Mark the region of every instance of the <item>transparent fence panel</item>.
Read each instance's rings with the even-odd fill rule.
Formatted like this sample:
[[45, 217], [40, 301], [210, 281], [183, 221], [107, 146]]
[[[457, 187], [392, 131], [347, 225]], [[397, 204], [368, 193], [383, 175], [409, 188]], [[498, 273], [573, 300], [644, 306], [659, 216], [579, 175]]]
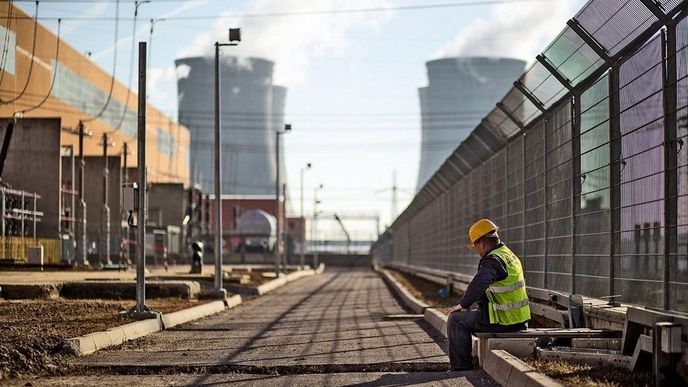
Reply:
[[509, 238], [508, 233], [507, 206], [507, 174], [505, 173], [506, 169], [506, 150], [501, 150], [492, 160], [492, 177], [493, 203], [492, 219], [497, 225], [505, 228], [500, 232], [500, 236], [506, 240]]
[[677, 96], [677, 140], [684, 142], [682, 147], [678, 141], [674, 148], [677, 152], [677, 174], [678, 178], [677, 195], [677, 233], [678, 239], [677, 254], [669, 257], [669, 308], [681, 311], [688, 312], [688, 20], [684, 20], [679, 23], [677, 30]]
[[546, 145], [546, 265], [546, 288], [564, 291], [571, 291], [572, 230], [572, 136], [571, 106], [570, 101], [550, 115], [545, 137]]
[[525, 221], [524, 248], [520, 256], [529, 286], [544, 287], [545, 225], [545, 129], [544, 120], [539, 120], [531, 129], [526, 132], [524, 150], [524, 211]]
[[664, 264], [663, 246], [664, 242], [664, 202], [663, 95], [661, 39], [656, 37], [620, 67], [620, 115], [622, 163], [620, 189], [621, 193], [620, 230], [621, 251], [614, 264], [614, 292], [622, 295], [622, 300], [654, 307], [663, 307], [663, 286]]
[[604, 62], [595, 52], [592, 48], [585, 43], [570, 27], [566, 27], [560, 34], [543, 53], [543, 54], [561, 75], [569, 81], [572, 86], [576, 86], [580, 82], [586, 78], [594, 71], [598, 69]]
[[540, 110], [519, 90], [514, 87], [505, 95], [501, 102], [513, 115], [517, 120], [526, 125], [534, 119], [540, 114]]
[[507, 147], [507, 157], [508, 161], [506, 170], [507, 182], [507, 219], [506, 234], [509, 238], [504, 240], [508, 245], [517, 255], [521, 256], [524, 251], [523, 243], [524, 237], [524, 216], [523, 207], [524, 201], [523, 182], [524, 178], [523, 171], [523, 153], [524, 140], [522, 136], [510, 143]]
[[553, 74], [539, 62], [536, 62], [518, 79], [546, 109], [550, 108], [553, 104], [560, 100], [568, 91], [556, 78]]
[[640, 0], [618, 0], [614, 1], [602, 0], [590, 0], [578, 13], [575, 18], [584, 28], [587, 32], [595, 38], [611, 56], [615, 55], [651, 26], [657, 19], [648, 8], [644, 6]]
[[499, 131], [506, 139], [510, 138], [521, 130], [520, 129], [500, 108], [495, 107], [485, 118], [485, 119], [490, 125], [492, 127]]
[[575, 274], [576, 292], [593, 296], [604, 296], [609, 294], [610, 241], [609, 235], [611, 228], [610, 195], [609, 90], [609, 79], [605, 75], [580, 96], [580, 156], [580, 171], [573, 184], [580, 184], [580, 195], [574, 199], [578, 206], [575, 218]]

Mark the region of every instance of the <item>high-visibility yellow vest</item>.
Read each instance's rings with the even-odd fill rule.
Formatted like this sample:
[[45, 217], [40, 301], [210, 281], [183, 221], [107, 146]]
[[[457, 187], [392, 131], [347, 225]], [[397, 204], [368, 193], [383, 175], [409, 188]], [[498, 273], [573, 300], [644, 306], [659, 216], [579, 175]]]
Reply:
[[505, 263], [508, 276], [503, 280], [495, 282], [487, 289], [486, 294], [488, 299], [489, 315], [490, 323], [494, 324], [507, 325], [517, 324], [528, 321], [531, 317], [528, 299], [522, 266], [520, 260], [507, 246], [502, 246], [489, 252], [500, 258]]

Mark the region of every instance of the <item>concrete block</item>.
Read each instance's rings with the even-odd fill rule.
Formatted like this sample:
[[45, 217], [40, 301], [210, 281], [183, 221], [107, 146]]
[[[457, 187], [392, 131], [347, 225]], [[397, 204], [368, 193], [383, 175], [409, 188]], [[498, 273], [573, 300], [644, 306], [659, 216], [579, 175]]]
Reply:
[[225, 301], [214, 301], [209, 303], [204, 304], [189, 308], [179, 311], [163, 315], [162, 318], [164, 329], [168, 329], [177, 325], [215, 314], [225, 310]]
[[257, 295], [263, 295], [268, 293], [273, 290], [278, 288], [284, 285], [289, 281], [287, 279], [285, 275], [285, 277], [281, 277], [263, 284], [257, 287]]
[[487, 339], [487, 351], [496, 349], [499, 350], [504, 350], [515, 356], [530, 358], [534, 357], [535, 353], [535, 340], [531, 338], [506, 338], [502, 339]]
[[243, 302], [241, 295], [237, 294], [230, 297], [225, 300], [225, 304], [226, 308], [231, 309], [239, 305]]
[[504, 386], [508, 386], [508, 381], [513, 367], [506, 359], [502, 358], [497, 360], [495, 368], [496, 376], [491, 375], [498, 383]]
[[0, 285], [2, 292], [2, 298], [9, 300], [28, 299], [54, 299], [59, 298], [61, 285], [57, 283], [49, 283], [47, 284], [4, 284]]
[[487, 353], [483, 368], [484, 371], [493, 378], [496, 382], [505, 387], [561, 387], [562, 385], [550, 378], [538, 372], [516, 357], [503, 350], [491, 350]]
[[526, 373], [531, 370], [520, 370], [514, 366], [510, 371], [509, 378], [506, 384], [511, 387], [526, 387], [529, 379]]
[[[65, 298], [90, 299], [136, 299], [136, 281], [85, 281], [66, 283], [61, 288], [60, 295]], [[158, 298], [177, 297], [187, 299], [192, 299], [197, 297], [201, 291], [201, 287], [199, 283], [194, 281], [150, 281], [146, 283], [146, 296], [150, 298]]]
[[[95, 345], [96, 351], [113, 345], [113, 344], [109, 330], [104, 332], [99, 332], [91, 334], [91, 336]], [[115, 343], [118, 344], [120, 343]]]

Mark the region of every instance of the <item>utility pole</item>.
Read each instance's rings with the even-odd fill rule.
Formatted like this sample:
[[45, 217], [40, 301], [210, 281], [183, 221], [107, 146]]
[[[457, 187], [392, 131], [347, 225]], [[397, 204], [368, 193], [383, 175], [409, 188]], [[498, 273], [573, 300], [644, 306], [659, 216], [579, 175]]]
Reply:
[[215, 272], [214, 283], [215, 287], [214, 292], [218, 298], [226, 298], [226, 292], [223, 286], [223, 273], [222, 269], [223, 251], [222, 208], [221, 181], [222, 172], [221, 153], [222, 149], [221, 130], [220, 123], [221, 119], [220, 82], [220, 66], [219, 61], [220, 43], [216, 41], [215, 46], [214, 72], [215, 78], [214, 90], [215, 96], [215, 115], [214, 120], [215, 128], [215, 164], [215, 172], [214, 180], [215, 190]]
[[223, 253], [222, 207], [222, 187], [221, 172], [222, 168], [221, 116], [220, 68], [219, 54], [221, 46], [236, 46], [241, 39], [239, 29], [229, 29], [229, 43], [225, 43], [215, 42], [214, 75], [215, 113], [214, 121], [215, 125], [215, 177], [214, 181], [215, 185], [215, 271], [213, 295], [222, 299], [226, 298], [226, 291], [223, 287], [223, 271], [222, 267]]
[[276, 220], [276, 235], [275, 260], [275, 270], [277, 274], [279, 274], [280, 256], [280, 249], [282, 242], [282, 226], [284, 214], [280, 214], [280, 210], [281, 206], [280, 201], [280, 147], [280, 135], [287, 133], [291, 131], [291, 124], [285, 124], [283, 132], [276, 130], [275, 134], [276, 138], [275, 145], [276, 169], [275, 192], [275, 205], [277, 222]]
[[108, 154], [108, 147], [109, 145], [107, 133], [103, 133], [102, 137], [103, 147], [103, 203], [101, 215], [101, 235], [100, 248], [99, 250], [101, 254], [100, 265], [111, 265], [110, 254], [110, 218], [109, 197], [109, 177]]
[[77, 266], [82, 269], [89, 265], [87, 257], [87, 237], [86, 233], [87, 229], [87, 209], [84, 195], [85, 193], [85, 170], [84, 147], [84, 125], [82, 121], [79, 121], [78, 126], [78, 132], [79, 138], [78, 142], [79, 148], [79, 180], [78, 184], [79, 204], [77, 210], [77, 235], [76, 239], [77, 245]]
[[276, 242], [274, 250], [275, 260], [275, 272], [278, 277], [281, 269], [279, 267], [280, 263], [281, 231], [280, 200], [280, 162], [279, 157], [280, 139], [279, 130], [276, 130], [275, 154], [276, 164], [275, 196], [275, 204], [276, 226]]
[[139, 54], [138, 107], [137, 127], [138, 135], [137, 147], [138, 169], [138, 190], [135, 192], [138, 197], [137, 222], [137, 242], [138, 258], [136, 267], [137, 273], [137, 283], [136, 290], [137, 302], [135, 307], [131, 314], [139, 318], [151, 318], [159, 315], [150, 310], [145, 304], [145, 288], [146, 234], [146, 211], [147, 213], [146, 193], [147, 188], [146, 147], [146, 42], [139, 42]]
[[289, 249], [288, 238], [287, 239], [288, 233], [288, 228], [286, 212], [287, 205], [286, 188], [286, 183], [283, 183], [282, 186], [283, 198], [282, 205], [283, 223], [284, 221], [283, 232], [284, 249], [283, 258], [283, 270], [285, 273], [287, 272], [288, 256]]
[[313, 218], [312, 231], [313, 237], [311, 243], [315, 244], [314, 245], [313, 254], [313, 260], [314, 264], [313, 269], [317, 269], [318, 265], [318, 250], [319, 246], [317, 241], [318, 237], [317, 230], [317, 224], [318, 214], [317, 205], [321, 202], [317, 199], [318, 191], [323, 188], [323, 184], [321, 184], [314, 189], [314, 195]]
[[304, 214], [304, 171], [311, 168], [311, 162], [307, 163], [305, 168], [301, 168], [300, 173], [300, 217], [303, 224], [301, 235], [300, 264], [301, 270], [304, 270], [305, 260], [306, 240], [305, 236], [306, 230], [305, 231], [306, 226]]

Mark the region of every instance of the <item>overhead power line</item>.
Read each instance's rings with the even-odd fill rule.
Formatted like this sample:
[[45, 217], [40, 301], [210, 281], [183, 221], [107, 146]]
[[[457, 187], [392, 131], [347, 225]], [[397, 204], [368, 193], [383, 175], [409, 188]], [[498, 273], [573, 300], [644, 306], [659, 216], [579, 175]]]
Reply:
[[117, 67], [117, 43], [119, 23], [119, 0], [116, 1], [115, 18], [114, 41], [115, 47], [113, 57], [113, 67], [110, 85], [107, 99], [100, 111], [95, 115], [87, 119], [83, 120], [83, 122], [89, 122], [94, 120], [100, 118], [107, 109], [110, 102], [112, 98], [112, 94], [114, 89], [116, 69]]
[[54, 87], [57, 76], [59, 63], [60, 46], [61, 38], [60, 40], [61, 24], [61, 20], [58, 20], [57, 34], [56, 41], [55, 64], [55, 68], [49, 88], [42, 100], [37, 104], [31, 107], [25, 109], [20, 112], [22, 114], [28, 113], [41, 107], [48, 99], [51, 95]]
[[[31, 61], [30, 61], [28, 73], [26, 81], [22, 90], [17, 96], [8, 100], [0, 100], [0, 104], [9, 104], [15, 102], [21, 98], [26, 92], [30, 81], [32, 76], [32, 71], [34, 66], [35, 58], [36, 41], [38, 21], [38, 16], [39, 1], [35, 1], [36, 7], [35, 16], [35, 20], [33, 32], [33, 39], [31, 55]], [[9, 30], [7, 30], [6, 34], [9, 35]], [[3, 74], [4, 72], [4, 66], [3, 68]]]
[[[220, 15], [174, 16], [166, 18], [166, 20], [193, 20], [243, 18], [266, 18], [283, 17], [306, 16], [319, 16], [339, 14], [371, 13], [376, 12], [399, 11], [410, 11], [430, 9], [450, 8], [502, 4], [520, 3], [541, 2], [548, 2], [553, 0], [484, 0], [478, 1], [409, 5], [405, 6], [358, 8], [286, 12], [244, 13]], [[63, 20], [112, 20], [112, 18], [104, 17], [72, 16], [74, 17], [63, 17]], [[80, 3], [89, 1], [71, 0], [66, 2]], [[133, 21], [133, 18], [122, 18], [119, 20], [128, 21]], [[53, 18], [42, 18], [41, 20], [55, 19]], [[162, 0], [165, 1], [183, 1], [181, 0]], [[0, 18], [9, 18], [6, 16], [0, 16]], [[29, 1], [27, 0], [14, 0], [17, 1]]]

